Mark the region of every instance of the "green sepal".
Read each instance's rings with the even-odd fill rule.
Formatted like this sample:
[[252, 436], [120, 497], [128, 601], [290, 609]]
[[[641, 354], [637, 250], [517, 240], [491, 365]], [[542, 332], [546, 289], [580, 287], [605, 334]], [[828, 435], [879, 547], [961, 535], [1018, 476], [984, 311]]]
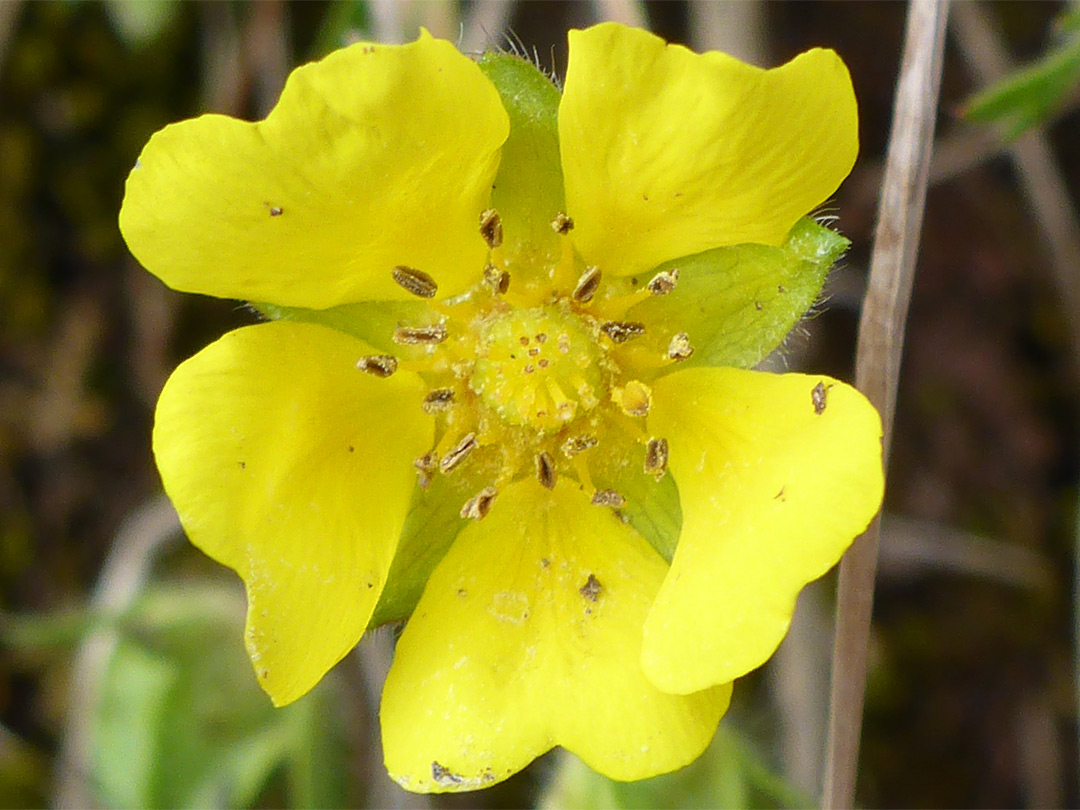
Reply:
[[504, 145], [492, 192], [491, 207], [498, 211], [503, 222], [504, 238], [503, 249], [505, 257], [520, 267], [524, 263], [540, 265], [557, 261], [561, 251], [559, 238], [550, 225], [558, 213], [565, 213], [565, 199], [560, 158], [557, 121], [561, 93], [549, 77], [531, 62], [511, 53], [489, 51], [479, 61], [480, 68], [497, 90], [510, 120], [510, 133]]
[[466, 483], [438, 474], [430, 480], [427, 489], [416, 486], [394, 559], [388, 574], [386, 584], [367, 629], [408, 618], [412, 613], [433, 570], [446, 553], [466, 522], [460, 515], [461, 507], [473, 493]]
[[646, 286], [657, 272], [677, 269], [680, 275], [675, 289], [667, 295], [652, 295], [628, 310], [627, 320], [646, 322], [652, 330], [650, 340], [663, 347], [678, 333], [687, 332], [694, 354], [680, 363], [679, 368], [698, 366], [754, 367], [779, 344], [818, 299], [829, 269], [851, 244], [848, 239], [806, 217], [793, 227], [783, 245], [777, 246], [746, 244], [719, 248], [666, 263], [650, 272], [621, 281], [630, 289]]
[[644, 472], [645, 447], [639, 443], [627, 439], [616, 444], [589, 452], [589, 470], [593, 483], [598, 490], [611, 489], [625, 497], [626, 504], [616, 510], [616, 516], [629, 524], [650, 543], [667, 562], [671, 563], [678, 541], [682, 524], [681, 502], [676, 482], [670, 474], [658, 479]]
[[342, 305], [328, 309], [318, 310], [253, 302], [248, 305], [270, 320], [285, 320], [319, 324], [356, 337], [368, 344], [374, 349], [401, 357], [421, 356], [424, 352], [424, 347], [399, 345], [392, 340], [397, 326], [420, 327], [438, 323], [439, 317], [426, 301], [371, 301]]

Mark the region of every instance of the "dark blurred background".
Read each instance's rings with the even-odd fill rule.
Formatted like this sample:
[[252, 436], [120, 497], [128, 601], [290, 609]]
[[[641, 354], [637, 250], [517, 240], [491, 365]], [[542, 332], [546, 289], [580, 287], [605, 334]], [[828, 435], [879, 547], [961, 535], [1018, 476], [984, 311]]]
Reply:
[[[290, 69], [352, 39], [410, 41], [421, 24], [470, 52], [507, 45], [508, 31], [559, 76], [565, 70], [567, 29], [608, 18], [639, 24], [696, 50], [721, 49], [763, 66], [774, 66], [815, 45], [834, 47], [850, 66], [861, 109], [861, 156], [851, 176], [827, 207], [854, 245], [829, 282], [826, 301], [787, 343], [778, 363], [851, 378], [858, 316], [871, 244], [906, 8], [894, 2], [260, 2], [0, 2], [0, 754], [0, 806], [533, 806], [539, 803], [644, 806], [661, 799], [678, 804], [768, 806], [812, 803], [820, 784], [834, 574], [804, 593], [792, 636], [769, 666], [741, 682], [708, 776], [631, 791], [596, 786], [557, 755], [488, 793], [433, 799], [403, 795], [382, 777], [373, 707], [393, 641], [388, 633], [367, 640], [299, 710], [273, 712], [256, 688], [241, 647], [242, 595], [235, 580], [182, 542], [154, 468], [148, 440], [156, 396], [174, 365], [252, 315], [237, 303], [174, 293], [140, 268], [127, 252], [115, 224], [125, 176], [151, 132], [207, 110], [258, 119], [271, 107]], [[1034, 2], [956, 4], [951, 17], [929, 198], [907, 334], [888, 483], [858, 801], [879, 807], [1058, 806], [1077, 805], [1077, 669], [1072, 597], [1077, 545], [1078, 383], [1080, 256], [1080, 96], [1067, 93], [1043, 127], [1007, 143], [996, 125], [967, 122], [958, 114], [969, 95], [1054, 47], [1063, 4]]]

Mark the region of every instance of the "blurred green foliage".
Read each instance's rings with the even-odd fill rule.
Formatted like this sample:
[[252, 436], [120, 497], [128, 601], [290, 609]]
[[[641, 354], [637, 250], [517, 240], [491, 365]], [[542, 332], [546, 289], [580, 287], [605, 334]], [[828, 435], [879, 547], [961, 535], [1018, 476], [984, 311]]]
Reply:
[[1069, 94], [1080, 85], [1080, 8], [1074, 8], [1062, 15], [1055, 27], [1058, 35], [1056, 44], [1042, 57], [1032, 64], [1018, 70], [968, 99], [962, 107], [962, 115], [972, 121], [1004, 124], [1007, 139], [1015, 139], [1025, 132], [1046, 122], [1060, 107]]

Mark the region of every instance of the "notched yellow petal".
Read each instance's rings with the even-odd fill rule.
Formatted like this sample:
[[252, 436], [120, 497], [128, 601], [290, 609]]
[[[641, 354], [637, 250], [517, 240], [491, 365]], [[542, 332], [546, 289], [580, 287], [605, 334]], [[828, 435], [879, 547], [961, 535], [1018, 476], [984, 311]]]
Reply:
[[698, 368], [679, 371], [656, 381], [648, 428], [669, 440], [667, 467], [678, 484], [683, 516], [682, 531], [670, 570], [646, 622], [642, 662], [651, 681], [663, 690], [683, 694], [735, 679], [766, 661], [787, 631], [799, 590], [833, 566], [878, 510], [883, 490], [881, 423], [876, 411], [856, 389], [829, 378], [798, 374], [777, 375], [731, 369]]
[[397, 47], [359, 43], [292, 72], [277, 104], [265, 121], [250, 123], [212, 114], [166, 127], [151, 138], [128, 179], [119, 225], [132, 253], [145, 267], [174, 289], [287, 306], [319, 309], [367, 300], [405, 300], [417, 292], [397, 286], [390, 272], [397, 266], [413, 267], [438, 282], [440, 295], [454, 295], [473, 283], [488, 249], [476, 231], [476, 217], [487, 205], [509, 123], [496, 91], [471, 60], [425, 33], [415, 42]]
[[729, 685], [682, 697], [662, 693], [647, 682], [640, 666], [641, 625], [667, 565], [641, 537], [607, 510], [593, 508], [575, 483], [561, 477], [550, 489], [533, 479], [514, 483], [501, 492], [484, 519], [467, 525], [436, 569], [400, 639], [384, 690], [380, 714], [386, 763], [391, 775], [410, 791], [438, 792], [476, 789], [503, 780], [555, 745], [567, 747], [604, 775], [621, 780], [638, 779], [678, 768], [695, 758], [707, 744], [730, 697]]
[[[433, 422], [416, 405], [424, 390], [418, 377], [405, 371], [385, 380], [359, 371], [355, 362], [371, 348], [359, 341], [325, 327], [276, 321], [231, 332], [181, 365], [168, 380], [157, 406], [153, 436], [154, 455], [166, 489], [192, 542], [216, 560], [235, 570], [245, 582], [249, 603], [245, 640], [259, 681], [277, 705], [289, 703], [307, 692], [359, 640], [384, 586], [416, 480], [410, 461], [431, 445]], [[388, 420], [388, 412], [413, 415]]]
[[629, 275], [655, 268], [663, 262], [721, 246], [745, 243], [780, 244], [796, 221], [827, 199], [850, 171], [858, 151], [856, 102], [847, 68], [833, 51], [814, 49], [773, 70], [762, 70], [715, 51], [698, 55], [644, 31], [609, 23], [570, 33], [569, 67], [558, 119], [567, 211], [576, 224], [571, 237], [584, 260], [614, 275]]

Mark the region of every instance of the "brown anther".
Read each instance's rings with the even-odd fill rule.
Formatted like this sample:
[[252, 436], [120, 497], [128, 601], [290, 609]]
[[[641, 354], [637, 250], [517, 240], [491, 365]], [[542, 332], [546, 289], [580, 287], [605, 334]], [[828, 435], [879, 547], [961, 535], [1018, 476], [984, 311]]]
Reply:
[[434, 415], [439, 412], [445, 411], [452, 407], [455, 395], [453, 388], [438, 388], [430, 391], [424, 398], [421, 405], [424, 412], [430, 415]]
[[552, 230], [561, 235], [565, 235], [574, 228], [574, 223], [573, 219], [563, 212], [559, 212], [551, 223]]
[[823, 382], [818, 382], [812, 390], [811, 394], [811, 398], [815, 414], [820, 415], [825, 411], [827, 404], [827, 393], [828, 389]]
[[422, 298], [433, 299], [437, 290], [437, 284], [431, 276], [415, 268], [403, 265], [398, 265], [392, 269], [393, 280], [400, 286], [412, 294]]
[[659, 481], [666, 473], [669, 455], [669, 448], [667, 440], [663, 438], [650, 438], [646, 446], [644, 462], [644, 473], [653, 475]]
[[580, 277], [571, 296], [574, 301], [580, 303], [586, 303], [592, 300], [598, 288], [602, 278], [602, 274], [599, 266], [589, 266]]
[[554, 459], [546, 452], [542, 452], [537, 455], [535, 460], [536, 466], [537, 479], [543, 486], [549, 489], [554, 489], [556, 482], [556, 472]]
[[586, 599], [592, 602], [596, 602], [602, 590], [601, 584], [594, 574], [590, 573], [585, 584], [579, 588], [579, 593]]
[[453, 449], [452, 449], [441, 459], [439, 467], [442, 473], [447, 474], [451, 472], [464, 461], [467, 456], [478, 446], [475, 433], [469, 433], [463, 437]]
[[489, 248], [493, 249], [499, 247], [503, 241], [503, 231], [501, 218], [495, 209], [487, 209], [480, 214], [479, 225], [480, 234]]
[[494, 487], [488, 486], [475, 496], [467, 501], [463, 506], [460, 512], [460, 517], [465, 518], [479, 520], [485, 517], [489, 512], [498, 493]]
[[656, 274], [648, 283], [647, 288], [652, 295], [667, 295], [675, 289], [679, 278], [679, 271], [676, 267], [666, 271], [662, 271]]
[[617, 321], [609, 321], [602, 324], [600, 328], [614, 343], [621, 344], [645, 334], [645, 325], [639, 322]]
[[561, 447], [562, 453], [569, 458], [594, 447], [598, 446], [598, 438], [589, 434], [583, 434], [576, 436], [570, 436], [562, 443]]
[[397, 327], [393, 335], [393, 339], [395, 343], [406, 345], [436, 345], [446, 340], [449, 335], [444, 324], [433, 324], [428, 326], [416, 327]]
[[611, 489], [595, 490], [591, 500], [592, 505], [616, 508], [620, 508], [624, 506], [626, 502], [624, 497], [616, 491]]
[[438, 465], [436, 456], [433, 452], [429, 452], [414, 460], [413, 465], [416, 469], [418, 474], [418, 482], [422, 489], [426, 489]]
[[360, 358], [355, 365], [358, 369], [381, 378], [386, 378], [390, 376], [397, 370], [398, 364], [398, 359], [391, 355], [371, 355]]
[[505, 294], [508, 290], [510, 282], [510, 277], [509, 273], [503, 270], [499, 270], [494, 264], [489, 263], [484, 267], [483, 276], [484, 282], [494, 290], [498, 294]]
[[680, 332], [673, 336], [669, 344], [667, 352], [668, 358], [678, 362], [688, 359], [694, 352], [694, 348], [691, 346], [688, 334], [684, 332]]
[[535, 335], [535, 339], [538, 344], [542, 344], [546, 342], [547, 338], [547, 334], [542, 332]]

